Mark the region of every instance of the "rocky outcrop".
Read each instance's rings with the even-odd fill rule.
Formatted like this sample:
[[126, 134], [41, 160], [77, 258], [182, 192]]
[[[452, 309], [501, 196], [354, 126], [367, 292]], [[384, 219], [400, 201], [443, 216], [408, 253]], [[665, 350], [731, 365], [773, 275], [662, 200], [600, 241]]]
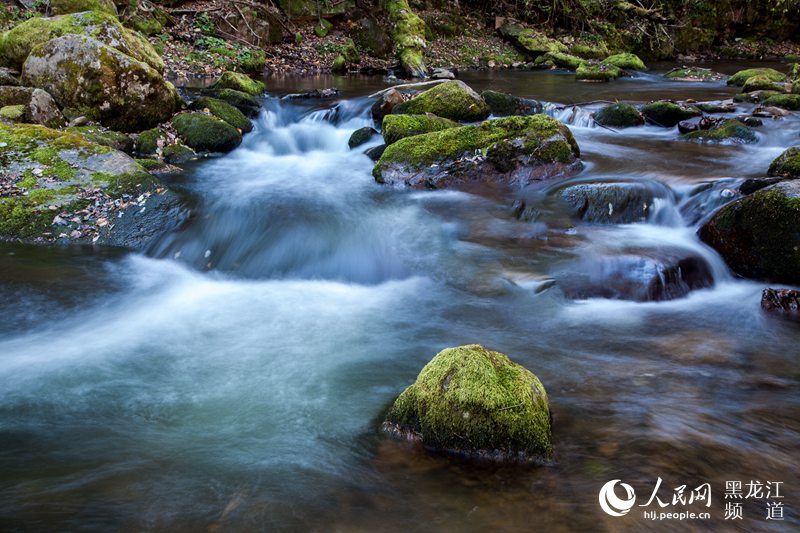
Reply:
[[461, 126], [459, 123], [430, 114], [425, 115], [388, 115], [383, 119], [382, 128], [382, 134], [387, 145], [390, 145], [404, 138]]
[[794, 284], [800, 283], [800, 233], [797, 229], [800, 225], [800, 181], [790, 180], [771, 185], [721, 208], [700, 229], [698, 233], [701, 239], [717, 251], [732, 270], [742, 276]]
[[66, 35], [81, 35], [90, 37], [134, 59], [145, 63], [159, 72], [164, 72], [164, 63], [160, 56], [145, 38], [136, 32], [123, 27], [113, 15], [96, 11], [77, 13], [48, 18], [37, 17], [29, 19], [6, 32], [0, 40], [0, 65], [20, 69], [32, 51], [52, 39]]
[[550, 408], [546, 391], [537, 377], [527, 369], [513, 362], [506, 356], [476, 344], [442, 350], [424, 367], [414, 383], [398, 397], [389, 411], [382, 426], [383, 430], [393, 436], [418, 442], [430, 449], [485, 459], [530, 462], [548, 462], [553, 452]]
[[180, 105], [180, 99], [174, 87], [149, 65], [134, 59], [92, 38], [80, 35], [67, 35], [49, 41], [32, 52], [24, 64], [22, 76], [25, 84], [42, 88], [52, 95], [61, 108], [70, 108], [73, 115], [83, 115], [118, 131], [138, 131], [167, 120]]
[[389, 184], [402, 184], [416, 188], [441, 188], [454, 187], [463, 189], [517, 185], [523, 186], [536, 181], [572, 175], [580, 169], [579, 149], [569, 129], [558, 121], [545, 115], [535, 115], [527, 117], [510, 117], [484, 122], [478, 125], [452, 128], [402, 139], [387, 147], [372, 172], [377, 182]]
[[452, 80], [437, 85], [417, 95], [409, 100], [395, 105], [392, 110], [392, 114], [423, 114], [430, 113], [445, 118], [457, 121], [473, 122], [487, 118], [491, 111], [489, 107], [482, 97], [463, 82], [458, 80]]

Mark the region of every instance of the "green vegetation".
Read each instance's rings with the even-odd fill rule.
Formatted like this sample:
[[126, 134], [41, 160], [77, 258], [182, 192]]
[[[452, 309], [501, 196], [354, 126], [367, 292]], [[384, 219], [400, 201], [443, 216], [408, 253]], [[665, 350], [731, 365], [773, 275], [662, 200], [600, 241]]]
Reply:
[[451, 120], [432, 115], [397, 115], [391, 114], [384, 117], [382, 125], [382, 133], [386, 144], [390, 145], [398, 141], [403, 138], [461, 126], [460, 124]]
[[237, 147], [242, 142], [242, 137], [238, 130], [226, 122], [215, 117], [199, 113], [182, 113], [175, 116], [172, 121], [172, 125], [181, 137], [186, 145], [197, 151], [220, 152], [227, 152]]
[[727, 85], [744, 86], [746, 81], [752, 78], [759, 76], [767, 79], [772, 82], [781, 82], [786, 79], [786, 75], [770, 68], [753, 68], [739, 71], [729, 78], [727, 82]]
[[485, 119], [491, 112], [485, 101], [474, 91], [464, 83], [458, 80], [453, 80], [435, 86], [421, 93], [410, 100], [396, 105], [392, 110], [392, 114], [424, 114], [429, 113], [453, 120], [460, 121], [475, 121]]
[[646, 67], [643, 61], [637, 56], [631, 53], [620, 53], [607, 57], [603, 62], [604, 64], [614, 66], [624, 70], [632, 70], [639, 71], [646, 70]]
[[191, 104], [191, 109], [203, 111], [207, 109], [211, 114], [223, 120], [232, 126], [244, 132], [252, 132], [253, 126], [249, 119], [240, 111], [235, 107], [221, 100], [209, 97], [201, 97]]
[[633, 106], [629, 104], [619, 102], [605, 107], [595, 114], [594, 118], [597, 123], [606, 126], [620, 128], [639, 126], [644, 124], [644, 119], [641, 113]]
[[244, 74], [228, 71], [226, 71], [217, 82], [210, 88], [215, 91], [220, 91], [224, 89], [231, 89], [255, 96], [261, 95], [265, 90], [265, 86], [263, 82], [255, 80]]

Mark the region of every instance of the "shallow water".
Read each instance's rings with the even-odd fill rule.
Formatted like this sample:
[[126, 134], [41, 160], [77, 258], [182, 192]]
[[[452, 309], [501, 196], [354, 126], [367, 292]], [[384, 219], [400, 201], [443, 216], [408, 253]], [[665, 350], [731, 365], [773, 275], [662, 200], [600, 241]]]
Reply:
[[[695, 238], [697, 222], [728, 198], [742, 178], [763, 175], [772, 159], [799, 138], [799, 117], [766, 123], [753, 146], [710, 146], [679, 141], [676, 130], [646, 127], [617, 132], [591, 126], [588, 115], [599, 103], [573, 110], [568, 104], [609, 99], [644, 101], [664, 96], [702, 100], [727, 98], [734, 92], [723, 84], [666, 83], [654, 72], [605, 85], [577, 84], [567, 73], [464, 73], [462, 78], [478, 90], [490, 87], [553, 102], [547, 111], [571, 125], [587, 168], [566, 182], [489, 198], [451, 191], [413, 191], [377, 186], [367, 157], [346, 147], [351, 131], [370, 123], [366, 95], [383, 86], [379, 80], [350, 81], [339, 101], [314, 102], [267, 99], [255, 130], [234, 153], [194, 165], [174, 183], [196, 196], [198, 205], [190, 226], [161, 238], [146, 255], [81, 248], [48, 249], [3, 245], [0, 252], [0, 432], [0, 526], [24, 530], [305, 531], [443, 531], [792, 530], [798, 527], [800, 416], [797, 325], [763, 315], [758, 304], [764, 284], [734, 278], [719, 257]], [[554, 418], [555, 464], [548, 466], [491, 466], [434, 454], [383, 438], [376, 429], [388, 405], [440, 348], [475, 342], [500, 350], [538, 374], [548, 391]], [[712, 269], [714, 286], [673, 301], [640, 303], [601, 299], [567, 300], [557, 286], [564, 273], [599, 257], [618, 257], [637, 249], [655, 252], [677, 248], [703, 257]], [[556, 197], [564, 185], [601, 181], [643, 181], [660, 192], [647, 222], [605, 226], [574, 224]], [[637, 507], [625, 518], [610, 518], [598, 506], [598, 490], [610, 479], [623, 479], [644, 503], [660, 476], [664, 501], [676, 486], [712, 483], [711, 520], [652, 522]], [[725, 480], [783, 481], [785, 522], [764, 521], [765, 501], [746, 501], [742, 522], [723, 521]], [[341, 79], [325, 78], [273, 81], [269, 89], [278, 94], [331, 85]], [[514, 201], [522, 198], [539, 213], [532, 222], [514, 218]], [[716, 184], [700, 194], [697, 185]]]

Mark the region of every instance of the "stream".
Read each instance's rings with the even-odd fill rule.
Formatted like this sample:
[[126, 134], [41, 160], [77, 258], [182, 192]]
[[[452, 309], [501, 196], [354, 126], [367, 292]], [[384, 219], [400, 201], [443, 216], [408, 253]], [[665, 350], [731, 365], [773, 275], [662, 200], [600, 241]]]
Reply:
[[[723, 83], [672, 83], [661, 76], [671, 65], [602, 85], [576, 83], [572, 75], [555, 72], [465, 72], [459, 77], [478, 91], [489, 88], [550, 102], [545, 111], [568, 124], [580, 145], [585, 168], [577, 176], [523, 192], [480, 196], [450, 190], [417, 191], [377, 185], [363, 148], [347, 149], [352, 131], [371, 124], [369, 94], [387, 86], [380, 78], [266, 79], [270, 95], [241, 147], [226, 155], [193, 163], [171, 185], [190, 194], [196, 203], [189, 225], [160, 237], [146, 254], [110, 249], [0, 245], [0, 500], [0, 529], [26, 531], [623, 531], [792, 531], [800, 527], [800, 408], [797, 324], [765, 315], [758, 304], [765, 283], [735, 278], [718, 255], [696, 238], [697, 226], [747, 178], [764, 176], [771, 161], [789, 146], [800, 144], [800, 115], [763, 123], [754, 145], [708, 145], [680, 141], [677, 130], [650, 126], [614, 131], [594, 126], [589, 115], [604, 104], [570, 104], [619, 99], [635, 103], [664, 98], [723, 100], [737, 92]], [[480, 464], [428, 452], [385, 437], [377, 430], [388, 406], [440, 349], [475, 342], [504, 353], [536, 373], [548, 391], [553, 415], [555, 462], [547, 466]], [[709, 267], [714, 284], [670, 301], [638, 302], [596, 297], [566, 298], [558, 281], [571, 274], [645, 276], [649, 265], [629, 259], [632, 250], [651, 256], [677, 249], [701, 258]], [[679, 522], [647, 521], [638, 507], [624, 518], [609, 517], [598, 505], [598, 490], [609, 480], [622, 479], [645, 501], [660, 477], [664, 501], [678, 485], [712, 486], [711, 520]], [[557, 199], [564, 186], [601, 182], [636, 182], [657, 191], [647, 220], [631, 224], [576, 224]], [[765, 501], [744, 500], [744, 520], [725, 522], [723, 495], [727, 480], [783, 482], [785, 521], [765, 521]], [[281, 99], [281, 95], [334, 85], [343, 92], [334, 100]], [[747, 66], [745, 62], [711, 65], [726, 74]], [[515, 204], [523, 200], [535, 217], [515, 217]], [[740, 103], [738, 115], [754, 107]]]

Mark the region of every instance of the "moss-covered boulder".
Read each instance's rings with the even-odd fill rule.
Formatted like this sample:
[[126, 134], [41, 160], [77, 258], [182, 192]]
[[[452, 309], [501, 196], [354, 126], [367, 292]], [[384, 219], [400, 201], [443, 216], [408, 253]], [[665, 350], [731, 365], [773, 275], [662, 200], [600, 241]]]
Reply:
[[728, 85], [743, 86], [747, 80], [758, 76], [766, 78], [772, 82], [781, 82], [786, 79], [786, 75], [776, 70], [769, 68], [755, 68], [738, 71], [726, 81]]
[[358, 129], [353, 132], [350, 137], [348, 141], [348, 148], [353, 149], [366, 143], [370, 141], [372, 137], [378, 134], [377, 130], [371, 127], [367, 126]]
[[187, 146], [197, 151], [214, 152], [229, 152], [241, 144], [242, 138], [241, 133], [235, 128], [226, 122], [213, 116], [195, 112], [178, 114], [172, 120], [172, 125]]
[[621, 53], [612, 55], [603, 60], [603, 64], [614, 66], [621, 69], [625, 70], [642, 71], [647, 69], [643, 61], [636, 55], [632, 53]]
[[461, 126], [459, 123], [430, 114], [426, 115], [388, 115], [383, 119], [382, 128], [382, 133], [386, 144], [390, 145], [404, 138], [422, 134]]
[[688, 106], [666, 101], [658, 101], [647, 104], [641, 108], [641, 113], [649, 123], [659, 126], [671, 128], [680, 122], [695, 117], [702, 116], [703, 112], [693, 106]]
[[720, 253], [732, 270], [742, 276], [792, 284], [800, 284], [800, 200], [800, 180], [789, 180], [772, 185], [723, 207], [699, 230], [700, 238]]
[[578, 81], [599, 82], [607, 82], [618, 78], [624, 74], [621, 69], [613, 65], [590, 63], [582, 63], [576, 70], [576, 78]]
[[644, 119], [641, 113], [632, 105], [620, 102], [616, 102], [603, 108], [594, 115], [594, 120], [599, 124], [605, 126], [620, 128], [639, 126], [644, 124]]
[[410, 100], [395, 105], [392, 110], [392, 114], [422, 114], [431, 113], [451, 120], [472, 122], [487, 118], [491, 111], [489, 107], [482, 97], [463, 82], [459, 80], [452, 80], [437, 85], [419, 94]]
[[23, 113], [17, 121], [44, 125], [51, 128], [57, 128], [65, 125], [65, 120], [55, 101], [50, 94], [41, 89], [29, 87], [7, 86], [0, 86], [0, 107], [7, 106], [23, 106]]
[[81, 114], [112, 129], [125, 132], [142, 130], [168, 119], [180, 105], [180, 98], [171, 83], [165, 81], [157, 71], [145, 63], [136, 60], [92, 38], [80, 35], [66, 35], [47, 42], [32, 52], [24, 64], [22, 76], [25, 84], [45, 89], [62, 108], [71, 108], [74, 114]]
[[43, 45], [52, 39], [66, 35], [84, 35], [90, 37], [135, 59], [144, 62], [159, 72], [164, 72], [164, 63], [160, 56], [148, 41], [138, 33], [122, 26], [116, 17], [103, 12], [90, 11], [47, 18], [39, 17], [32, 18], [18, 25], [4, 34], [0, 40], [0, 65], [20, 69], [28, 56], [37, 47]]
[[383, 4], [387, 17], [391, 24], [391, 34], [400, 64], [407, 75], [411, 77], [424, 77], [428, 74], [424, 61], [424, 52], [427, 45], [425, 38], [425, 23], [411, 8], [406, 0], [386, 0]]
[[762, 103], [766, 106], [773, 106], [791, 110], [800, 110], [800, 94], [774, 94], [765, 99]]
[[261, 105], [258, 100], [251, 95], [237, 90], [225, 88], [211, 93], [216, 99], [221, 100], [233, 106], [238, 109], [247, 117], [254, 117], [258, 115]]
[[89, 11], [98, 11], [107, 13], [116, 16], [117, 10], [115, 3], [111, 0], [49, 0], [50, 11], [55, 15], [59, 15]]
[[565, 53], [569, 50], [565, 45], [548, 37], [544, 34], [533, 29], [514, 23], [506, 23], [498, 29], [499, 34], [518, 48], [524, 53], [534, 59], [549, 52], [556, 52]]
[[552, 64], [559, 68], [570, 70], [576, 70], [579, 66], [585, 62], [585, 60], [579, 57], [567, 53], [557, 52], [549, 52], [541, 56], [544, 60], [552, 62]]
[[249, 132], [253, 130], [253, 125], [249, 119], [240, 111], [235, 107], [222, 100], [203, 96], [194, 101], [190, 106], [192, 110], [205, 111], [223, 120], [234, 127], [244, 132]]
[[727, 142], [739, 144], [750, 144], [758, 141], [758, 137], [752, 129], [746, 126], [738, 120], [734, 119], [728, 119], [716, 125], [710, 129], [704, 130], [693, 131], [683, 135], [683, 139], [704, 142]]
[[695, 67], [687, 67], [683, 66], [668, 71], [664, 76], [668, 79], [675, 81], [696, 82], [706, 82], [719, 81], [723, 79], [724, 75], [707, 68]]
[[748, 78], [744, 83], [741, 92], [748, 93], [755, 91], [764, 90], [780, 91], [784, 88], [777, 83], [773, 82], [769, 77], [763, 75], [759, 75]]
[[543, 114], [524, 117], [510, 117], [488, 121], [472, 126], [463, 126], [404, 138], [388, 146], [372, 171], [378, 183], [399, 184], [416, 188], [443, 188], [452, 187], [464, 189], [517, 185], [523, 186], [536, 181], [571, 175], [580, 170], [579, 149], [570, 130], [562, 123]]
[[[9, 189], [9, 194], [0, 199], [0, 239], [46, 242], [57, 240], [62, 233], [74, 241], [99, 234], [98, 219], [104, 211], [115, 210], [113, 200], [124, 194], [133, 195], [152, 188], [157, 184], [154, 178], [129, 156], [111, 148], [93, 143], [80, 134], [53, 130], [39, 125], [5, 125], [0, 122], [0, 158], [3, 170], [3, 178], [13, 185]], [[69, 223], [69, 216], [91, 205], [96, 206], [79, 217], [77, 222]]]
[[793, 179], [800, 179], [800, 146], [796, 146], [788, 149], [784, 152], [771, 163], [768, 172], [769, 176], [779, 177]]
[[488, 105], [491, 111], [491, 114], [497, 117], [512, 116], [526, 116], [541, 113], [543, 109], [542, 104], [538, 101], [531, 99], [523, 98], [501, 92], [490, 90], [486, 90], [481, 93], [481, 96]]
[[432, 449], [496, 460], [527, 461], [545, 462], [551, 460], [553, 451], [550, 409], [546, 390], [535, 375], [503, 354], [488, 350], [478, 344], [444, 349], [424, 367], [414, 383], [397, 398], [387, 415], [383, 429], [392, 435], [421, 442], [424, 446]]
[[212, 85], [211, 90], [215, 92], [219, 92], [225, 89], [230, 89], [245, 93], [254, 96], [260, 96], [265, 90], [265, 86], [263, 82], [255, 80], [244, 74], [230, 71], [227, 71]]
[[569, 52], [574, 55], [586, 59], [603, 59], [609, 55], [609, 50], [605, 41], [601, 40], [596, 40], [592, 41], [580, 41], [576, 42], [569, 47]]

